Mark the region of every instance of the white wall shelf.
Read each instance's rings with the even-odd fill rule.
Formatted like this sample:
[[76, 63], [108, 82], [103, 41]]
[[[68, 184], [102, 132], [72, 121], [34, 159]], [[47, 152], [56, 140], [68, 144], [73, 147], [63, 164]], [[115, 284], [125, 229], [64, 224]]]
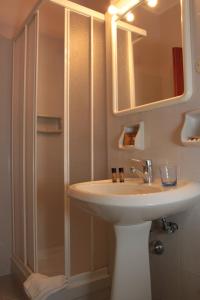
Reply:
[[196, 110], [186, 113], [185, 118], [184, 125], [182, 129], [181, 136], [181, 141], [183, 145], [188, 146], [195, 146], [200, 147], [200, 109], [199, 109], [197, 110]]
[[124, 126], [119, 139], [118, 145], [119, 149], [126, 150], [132, 150], [136, 149], [140, 150], [144, 150], [145, 145], [144, 144], [144, 122], [139, 122], [139, 123], [132, 125], [128, 126]]

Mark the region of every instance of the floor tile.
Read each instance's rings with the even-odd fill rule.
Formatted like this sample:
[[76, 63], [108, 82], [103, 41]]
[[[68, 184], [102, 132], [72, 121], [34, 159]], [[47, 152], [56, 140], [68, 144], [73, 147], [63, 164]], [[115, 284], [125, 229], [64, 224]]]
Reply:
[[28, 299], [25, 294], [23, 290], [23, 289], [12, 275], [6, 275], [8, 276], [4, 276], [0, 277], [0, 300], [26, 300]]

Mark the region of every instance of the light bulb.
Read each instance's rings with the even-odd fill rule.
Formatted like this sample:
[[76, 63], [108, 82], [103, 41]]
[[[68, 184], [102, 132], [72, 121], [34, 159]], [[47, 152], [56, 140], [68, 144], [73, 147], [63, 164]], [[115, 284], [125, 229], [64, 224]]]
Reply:
[[108, 8], [108, 13], [112, 15], [114, 15], [118, 13], [118, 8], [116, 6], [112, 5], [111, 4]]
[[154, 7], [158, 4], [158, 0], [147, 0], [147, 2], [148, 6], [153, 7]]
[[133, 22], [135, 19], [135, 17], [133, 13], [130, 12], [125, 15], [127, 16], [125, 16], [127, 21], [129, 22]]

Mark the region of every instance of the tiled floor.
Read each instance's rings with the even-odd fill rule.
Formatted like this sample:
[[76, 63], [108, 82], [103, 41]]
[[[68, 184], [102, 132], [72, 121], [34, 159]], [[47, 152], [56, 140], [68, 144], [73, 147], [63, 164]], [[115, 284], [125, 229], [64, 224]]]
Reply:
[[20, 287], [18, 283], [12, 275], [8, 275], [6, 276], [0, 277], [0, 300], [26, 300], [28, 299], [25, 295], [23, 291], [23, 288]]

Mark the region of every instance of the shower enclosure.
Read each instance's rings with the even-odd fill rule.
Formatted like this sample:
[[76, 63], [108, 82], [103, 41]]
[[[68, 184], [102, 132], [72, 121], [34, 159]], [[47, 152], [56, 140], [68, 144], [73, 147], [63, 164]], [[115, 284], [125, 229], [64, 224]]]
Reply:
[[12, 170], [13, 200], [13, 254], [12, 259], [14, 268], [26, 276], [31, 272], [38, 272], [49, 275], [65, 274], [71, 283], [78, 283], [108, 277], [108, 258], [107, 239], [108, 225], [103, 221], [85, 214], [71, 203], [66, 194], [68, 185], [72, 183], [107, 178], [106, 151], [106, 100], [105, 39], [105, 30], [104, 15], [69, 1], [61, 0], [52, 1], [43, 1], [36, 7], [15, 39], [13, 51], [13, 90], [12, 113]]

